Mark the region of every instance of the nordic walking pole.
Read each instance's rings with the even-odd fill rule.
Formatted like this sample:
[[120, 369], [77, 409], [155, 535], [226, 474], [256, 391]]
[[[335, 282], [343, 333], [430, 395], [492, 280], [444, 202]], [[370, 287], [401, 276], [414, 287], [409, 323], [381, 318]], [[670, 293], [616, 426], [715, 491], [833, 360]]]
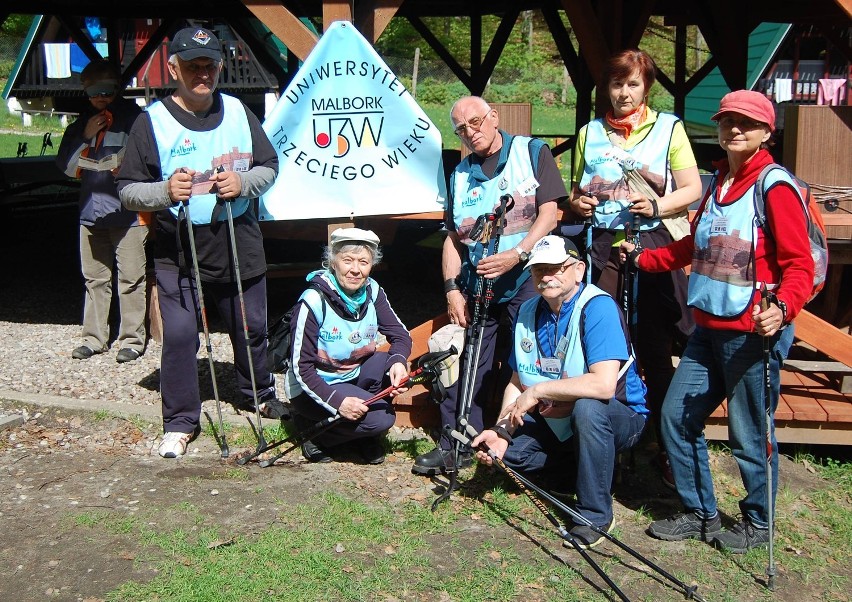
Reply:
[[[541, 500], [524, 483], [513, 470], [508, 467], [486, 444], [482, 443], [478, 448], [487, 453], [497, 467], [513, 480], [518, 487], [544, 515], [555, 528], [562, 539], [570, 543], [571, 545], [616, 594], [622, 601], [629, 602], [629, 599], [599, 565], [577, 541], [566, 528], [547, 508]], [[452, 431], [451, 436], [463, 445], [470, 445], [471, 440], [456, 431]]]
[[[473, 400], [473, 393], [481, 350], [483, 333], [493, 292], [494, 279], [489, 279], [479, 276], [476, 284], [474, 314], [469, 325], [466, 340], [465, 360], [457, 412], [457, 422], [462, 420], [466, 421], [469, 416]], [[503, 194], [499, 200], [500, 204], [497, 211], [480, 216], [470, 233], [471, 240], [477, 240], [484, 245], [483, 258], [497, 253], [499, 249], [499, 238], [503, 231], [503, 226], [507, 212], [515, 206], [514, 198], [508, 194]], [[431, 509], [434, 512], [439, 504], [449, 498], [456, 486], [462, 446], [454, 440], [452, 451], [452, 466], [445, 466], [450, 481], [445, 491], [433, 502]]]
[[[257, 445], [258, 449], [267, 446], [263, 433], [263, 428], [253, 363], [246, 313], [237, 248], [235, 237], [235, 231], [231, 206], [231, 201], [223, 199], [226, 209], [227, 219], [234, 266], [234, 271], [243, 326], [244, 337], [254, 404], [257, 424], [256, 434], [258, 441]], [[225, 172], [224, 167], [220, 165], [215, 169], [217, 173]]]
[[[766, 569], [767, 581], [767, 586], [770, 591], [774, 591], [776, 570], [774, 559], [774, 519], [773, 496], [773, 472], [772, 465], [773, 451], [772, 436], [771, 378], [770, 371], [770, 356], [771, 350], [770, 337], [763, 336], [763, 365], [764, 387], [765, 416], [764, 425], [767, 450], [766, 469], [766, 499], [769, 535], [768, 550], [768, 564]], [[761, 288], [761, 298], [760, 307], [762, 312], [768, 310], [770, 303], [770, 299], [773, 294], [768, 291], [765, 282]]]
[[[505, 465], [484, 442], [479, 444], [478, 448], [488, 454], [499, 468], [505, 472], [514, 481], [519, 480], [529, 489], [572, 518], [574, 522], [588, 527], [638, 560], [683, 590], [682, 593], [686, 599], [695, 600], [699, 602], [706, 602], [704, 598], [696, 592], [698, 586], [688, 586], [682, 581], [652, 561], [605, 530], [595, 525], [581, 514], [547, 492], [538, 487], [521, 474]], [[463, 425], [468, 441], [475, 437], [479, 434], [468, 424]], [[454, 436], [459, 435], [464, 436], [457, 432]]]
[[[391, 385], [362, 402], [367, 405], [384, 398], [394, 391], [408, 385], [427, 383], [438, 378], [442, 370], [440, 363], [451, 356], [458, 353], [455, 347], [451, 346], [449, 350], [424, 354], [417, 361], [420, 365], [401, 380], [398, 385]], [[308, 440], [327, 431], [335, 424], [344, 419], [340, 413], [323, 419], [315, 424], [305, 433], [271, 443], [253, 453], [238, 459], [236, 463], [243, 465], [265, 452], [287, 443], [294, 442], [291, 446], [273, 457], [259, 462], [259, 466], [263, 468], [273, 465], [276, 461]]]
[[226, 458], [230, 455], [223, 424], [222, 413], [213, 358], [211, 341], [201, 280], [194, 234], [194, 230], [190, 213], [189, 201], [181, 207], [185, 213], [196, 287], [200, 315], [204, 334], [210, 373], [211, 373], [212, 385], [218, 416], [221, 458]]

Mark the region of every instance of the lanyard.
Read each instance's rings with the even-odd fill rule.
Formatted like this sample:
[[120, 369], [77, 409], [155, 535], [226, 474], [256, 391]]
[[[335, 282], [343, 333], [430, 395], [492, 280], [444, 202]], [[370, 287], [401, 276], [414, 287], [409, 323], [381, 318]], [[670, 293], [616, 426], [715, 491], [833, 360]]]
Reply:
[[541, 357], [555, 357], [559, 341], [568, 334], [569, 323], [576, 302], [585, 286], [581, 283], [573, 297], [561, 305], [558, 317], [553, 313], [543, 298], [539, 302], [536, 321], [536, 337]]

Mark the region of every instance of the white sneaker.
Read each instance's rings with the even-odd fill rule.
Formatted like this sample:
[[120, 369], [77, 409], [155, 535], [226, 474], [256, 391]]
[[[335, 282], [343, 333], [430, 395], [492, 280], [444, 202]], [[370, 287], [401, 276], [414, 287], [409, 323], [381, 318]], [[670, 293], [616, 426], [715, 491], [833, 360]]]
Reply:
[[165, 432], [158, 449], [159, 455], [164, 458], [176, 458], [185, 454], [187, 446], [192, 437], [192, 433], [170, 432]]

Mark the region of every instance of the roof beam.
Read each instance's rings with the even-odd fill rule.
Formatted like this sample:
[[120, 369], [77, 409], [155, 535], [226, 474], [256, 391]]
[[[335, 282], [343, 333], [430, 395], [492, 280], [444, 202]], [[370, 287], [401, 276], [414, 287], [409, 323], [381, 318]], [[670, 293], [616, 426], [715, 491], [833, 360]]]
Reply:
[[474, 84], [471, 76], [458, 62], [446, 48], [429, 29], [424, 22], [417, 17], [412, 15], [405, 16], [416, 30], [463, 84], [471, 91], [474, 89]]
[[377, 41], [391, 20], [397, 13], [404, 0], [372, 0], [358, 2], [355, 11], [355, 24], [359, 31], [373, 44]]
[[323, 32], [327, 31], [330, 26], [336, 21], [344, 21], [353, 22], [353, 0], [323, 0], [322, 4], [323, 24]]
[[596, 83], [600, 84], [600, 80], [607, 59], [610, 55], [610, 49], [603, 34], [603, 30], [590, 0], [561, 0], [561, 4], [567, 15], [573, 31], [577, 37], [581, 55]]
[[[736, 0], [695, 0], [696, 8], [693, 13], [710, 51], [716, 59], [721, 73], [726, 83], [731, 90], [744, 89], [747, 83], [748, 54], [749, 36], [755, 25], [737, 8], [741, 3]], [[735, 14], [739, 16], [735, 20], [730, 17]]]
[[279, 38], [295, 56], [304, 62], [318, 41], [318, 37], [312, 32], [291, 12], [275, 0], [241, 0], [245, 6]]
[[567, 70], [572, 81], [577, 81], [580, 77], [579, 73], [580, 63], [580, 59], [571, 42], [569, 31], [564, 25], [555, 6], [548, 6], [541, 9], [542, 14], [553, 38], [563, 63]]
[[520, 14], [520, 10], [516, 8], [505, 13], [497, 30], [481, 65], [474, 73], [474, 78], [478, 92], [474, 92], [481, 95], [484, 91], [488, 81], [491, 77], [504, 48], [512, 32]]
[[126, 86], [128, 82], [132, 79], [160, 47], [168, 32], [174, 30], [179, 20], [175, 18], [173, 19], [163, 19], [159, 26], [138, 52], [121, 76], [121, 85]]

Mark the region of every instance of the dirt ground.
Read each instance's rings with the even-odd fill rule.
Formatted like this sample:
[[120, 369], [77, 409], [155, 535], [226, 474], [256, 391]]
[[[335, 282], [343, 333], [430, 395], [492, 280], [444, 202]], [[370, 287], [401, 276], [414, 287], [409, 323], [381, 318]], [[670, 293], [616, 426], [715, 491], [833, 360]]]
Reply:
[[[353, 460], [320, 465], [304, 463], [297, 453], [288, 455], [285, 463], [266, 469], [237, 467], [233, 460], [245, 449], [233, 447], [230, 461], [221, 461], [216, 443], [205, 434], [191, 444], [188, 455], [178, 460], [162, 460], [155, 453], [159, 424], [59, 409], [36, 408], [0, 401], [0, 415], [24, 411], [29, 419], [21, 426], [0, 432], [0, 575], [0, 600], [61, 600], [95, 602], [127, 580], [147, 581], [156, 575], [156, 559], [135, 537], [107, 530], [86, 528], [79, 517], [108, 512], [113, 515], [155, 517], [149, 524], [154, 530], [214, 526], [225, 539], [263, 532], [289, 505], [305, 502], [323, 491], [339, 490], [368, 504], [381, 500], [395, 506], [409, 500], [427, 505], [434, 499], [436, 483], [410, 474], [411, 458], [401, 451], [390, 455], [383, 466], [364, 466]], [[678, 566], [678, 554], [670, 552], [679, 544], [661, 544], [642, 533], [643, 527], [629, 518], [637, 508], [651, 506], [662, 512], [676, 509], [675, 497], [655, 480], [627, 468], [616, 490], [616, 513], [623, 540], [651, 558], [657, 558], [662, 545], [668, 546], [666, 568], [676, 574], [690, 574], [690, 566]], [[821, 599], [819, 587], [796, 582], [781, 565], [774, 600], [789, 602]], [[783, 485], [798, 494], [826, 485], [804, 465], [785, 459], [781, 467]], [[509, 523], [492, 530], [479, 523], [468, 530], [477, 538], [513, 540], [530, 554], [544, 554], [535, 541], [521, 539]], [[201, 525], [185, 524], [187, 514], [172, 511], [184, 501], [198, 508]], [[655, 589], [642, 599], [679, 599], [672, 590]], [[761, 599], [766, 594], [756, 581], [742, 599]], [[572, 552], [564, 556], [583, 573], [590, 573]], [[474, 497], [477, 487], [465, 488], [460, 495]], [[648, 461], [641, 455], [634, 464]], [[734, 470], [731, 461], [722, 469]]]

